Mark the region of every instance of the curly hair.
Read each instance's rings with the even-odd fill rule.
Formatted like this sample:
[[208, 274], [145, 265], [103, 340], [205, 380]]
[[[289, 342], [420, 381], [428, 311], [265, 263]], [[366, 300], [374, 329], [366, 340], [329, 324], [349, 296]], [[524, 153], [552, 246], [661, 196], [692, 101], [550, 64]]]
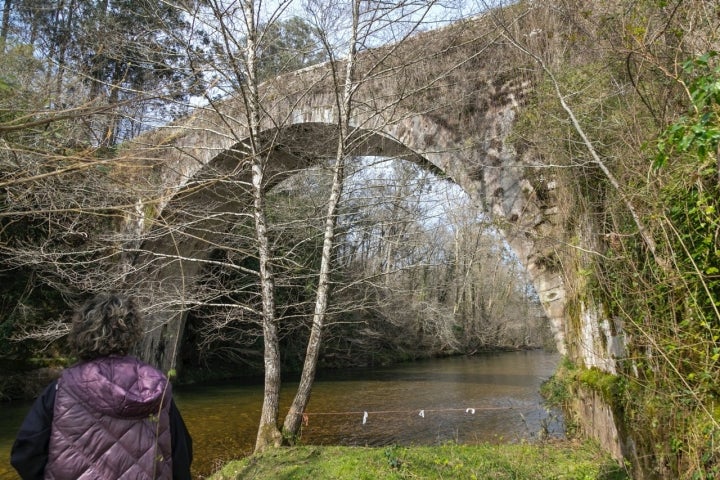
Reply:
[[69, 343], [79, 358], [88, 360], [113, 354], [126, 355], [142, 335], [142, 316], [133, 299], [116, 294], [99, 294], [88, 301], [73, 314]]

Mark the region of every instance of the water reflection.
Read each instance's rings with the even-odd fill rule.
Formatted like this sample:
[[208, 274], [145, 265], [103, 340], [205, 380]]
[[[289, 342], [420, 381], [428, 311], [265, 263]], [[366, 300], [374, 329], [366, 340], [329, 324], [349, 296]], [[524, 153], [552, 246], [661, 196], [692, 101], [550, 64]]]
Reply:
[[[546, 411], [538, 391], [540, 384], [554, 372], [559, 356], [541, 351], [530, 351], [423, 361], [380, 369], [366, 369], [323, 372], [317, 379], [307, 413], [307, 423], [302, 430], [302, 442], [308, 444], [330, 444], [372, 446], [393, 444], [414, 445], [430, 445], [453, 441], [464, 443], [529, 440], [536, 438], [545, 428], [552, 435], [561, 436], [563, 428], [559, 413]], [[229, 458], [240, 456], [252, 452], [262, 400], [262, 385], [224, 385], [179, 389], [175, 395], [197, 446], [198, 473], [206, 473]], [[297, 385], [287, 382], [282, 393], [281, 414], [285, 412]]]
[[[559, 359], [558, 355], [540, 351], [504, 353], [423, 361], [385, 368], [321, 372], [315, 384], [302, 433], [302, 442], [307, 444], [376, 445], [396, 444], [411, 445], [430, 445], [452, 441], [467, 443], [490, 441], [514, 442], [522, 439], [533, 440], [546, 428], [551, 435], [562, 436], [563, 426], [558, 412], [547, 412], [538, 391], [540, 384], [554, 372]], [[205, 476], [230, 459], [246, 455], [252, 452], [262, 401], [262, 384], [240, 380], [218, 384], [175, 388], [174, 395], [193, 438], [195, 454], [194, 474]], [[8, 463], [9, 452], [15, 432], [30, 405], [16, 404], [4, 409], [0, 421], [0, 479], [17, 479]], [[286, 381], [282, 394], [281, 415], [286, 412], [297, 384]], [[368, 417], [363, 425], [364, 412]]]

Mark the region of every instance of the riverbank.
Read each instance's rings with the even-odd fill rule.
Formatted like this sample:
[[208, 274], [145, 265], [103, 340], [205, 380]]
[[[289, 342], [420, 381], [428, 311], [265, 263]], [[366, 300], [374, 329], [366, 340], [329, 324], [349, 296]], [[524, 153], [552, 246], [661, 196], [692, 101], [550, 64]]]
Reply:
[[281, 478], [286, 480], [311, 478], [317, 480], [449, 479], [580, 480], [630, 480], [625, 469], [593, 443], [574, 441], [554, 441], [537, 443], [461, 445], [453, 444], [431, 447], [402, 447], [398, 446], [374, 447], [304, 446], [278, 449], [229, 463], [209, 478], [213, 480], [241, 480]]

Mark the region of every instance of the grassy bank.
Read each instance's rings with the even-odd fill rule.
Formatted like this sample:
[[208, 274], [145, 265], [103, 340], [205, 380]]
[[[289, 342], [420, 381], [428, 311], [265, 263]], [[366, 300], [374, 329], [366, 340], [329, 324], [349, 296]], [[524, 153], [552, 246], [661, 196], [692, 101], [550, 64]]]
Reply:
[[623, 468], [592, 443], [568, 442], [504, 445], [448, 445], [433, 447], [329, 447], [308, 446], [279, 449], [230, 463], [210, 478], [213, 480], [276, 479], [290, 480], [294, 479], [333, 480], [423, 479], [564, 480], [626, 480], [630, 478]]

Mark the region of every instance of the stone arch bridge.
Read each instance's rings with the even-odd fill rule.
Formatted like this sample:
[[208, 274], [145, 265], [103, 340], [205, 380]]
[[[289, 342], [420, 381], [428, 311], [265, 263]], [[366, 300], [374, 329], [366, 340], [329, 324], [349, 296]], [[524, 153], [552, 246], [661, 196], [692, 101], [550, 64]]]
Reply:
[[[402, 43], [364, 52], [359, 61], [352, 119], [352, 155], [399, 157], [441, 173], [458, 185], [492, 217], [527, 270], [551, 323], [559, 351], [568, 351], [565, 329], [566, 289], [556, 258], [562, 235], [558, 214], [556, 185], [550, 174], [531, 169], [528, 152], [518, 152], [509, 140], [515, 120], [533, 86], [535, 66], [512, 49], [501, 44], [491, 21], [483, 18], [420, 34]], [[132, 158], [155, 165], [149, 178], [153, 191], [147, 198], [160, 199], [137, 207], [137, 216], [127, 224], [137, 232], [136, 255], [127, 259], [131, 271], [141, 271], [144, 303], [153, 306], [150, 317], [155, 323], [144, 342], [142, 355], [167, 371], [174, 366], [187, 309], [193, 305], [186, 297], [187, 287], [200, 272], [201, 260], [206, 259], [213, 241], [215, 217], [244, 209], [250, 197], [239, 194], [250, 182], [244, 144], [248, 139], [247, 116], [241, 96], [200, 108], [190, 117], [137, 138], [125, 151]], [[264, 153], [268, 155], [271, 181], [335, 155], [337, 132], [336, 88], [328, 65], [320, 65], [269, 80], [261, 87]], [[193, 205], [206, 214], [173, 222], [172, 216], [188, 215], [188, 205]], [[185, 230], [157, 227], [162, 221], [169, 225], [189, 225]]]

